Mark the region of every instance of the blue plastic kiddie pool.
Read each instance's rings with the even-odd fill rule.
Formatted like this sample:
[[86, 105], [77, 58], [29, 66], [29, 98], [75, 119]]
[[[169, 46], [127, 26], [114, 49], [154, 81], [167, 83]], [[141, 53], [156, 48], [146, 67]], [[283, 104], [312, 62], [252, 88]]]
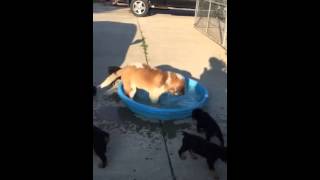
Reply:
[[176, 96], [166, 93], [160, 96], [159, 102], [155, 108], [150, 102], [148, 97], [148, 93], [142, 90], [138, 90], [133, 100], [126, 96], [124, 92], [122, 83], [119, 84], [118, 89], [118, 94], [123, 103], [132, 111], [138, 115], [143, 117], [158, 120], [165, 120], [163, 121], [172, 120], [177, 120], [186, 118], [192, 116], [192, 110], [196, 108], [201, 108], [206, 102], [208, 98], [208, 92], [205, 87], [200, 84], [196, 81], [187, 77], [185, 80], [186, 84], [185, 89], [185, 94], [181, 96]]

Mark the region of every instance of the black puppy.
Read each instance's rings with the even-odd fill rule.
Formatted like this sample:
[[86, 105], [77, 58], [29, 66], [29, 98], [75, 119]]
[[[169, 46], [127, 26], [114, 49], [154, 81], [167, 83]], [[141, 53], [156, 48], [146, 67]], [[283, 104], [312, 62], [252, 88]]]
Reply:
[[109, 141], [109, 135], [108, 133], [103, 131], [95, 126], [93, 126], [93, 147], [94, 151], [99, 158], [101, 159], [102, 163], [100, 166], [101, 168], [105, 168], [107, 165], [107, 158], [105, 154], [107, 149], [107, 145]]
[[183, 143], [181, 147], [178, 152], [180, 158], [182, 159], [182, 154], [186, 151], [193, 152], [205, 158], [206, 158], [208, 166], [210, 170], [215, 170], [215, 169], [214, 165], [217, 159], [222, 159], [225, 163], [227, 160], [227, 148], [225, 147], [221, 147], [213, 143], [211, 143], [207, 141], [201, 137], [187, 133], [188, 132], [183, 132]]
[[206, 137], [207, 140], [210, 141], [211, 137], [216, 136], [219, 138], [222, 148], [224, 145], [224, 141], [223, 136], [221, 130], [215, 120], [206, 112], [202, 110], [197, 108], [198, 109], [194, 109], [192, 113], [192, 118], [197, 121], [197, 130], [199, 134], [203, 129], [205, 131]]

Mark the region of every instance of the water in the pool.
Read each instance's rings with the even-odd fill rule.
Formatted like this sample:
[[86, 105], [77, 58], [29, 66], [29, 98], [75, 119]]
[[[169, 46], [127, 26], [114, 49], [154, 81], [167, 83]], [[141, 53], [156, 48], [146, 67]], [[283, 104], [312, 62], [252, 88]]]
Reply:
[[161, 96], [158, 103], [156, 104], [152, 104], [149, 99], [148, 94], [147, 92], [140, 90], [138, 90], [134, 98], [134, 100], [140, 103], [148, 105], [159, 108], [184, 108], [191, 107], [198, 103], [201, 98], [201, 95], [199, 94], [194, 90], [188, 90], [184, 95], [180, 96], [175, 96], [168, 93], [166, 93], [162, 95]]

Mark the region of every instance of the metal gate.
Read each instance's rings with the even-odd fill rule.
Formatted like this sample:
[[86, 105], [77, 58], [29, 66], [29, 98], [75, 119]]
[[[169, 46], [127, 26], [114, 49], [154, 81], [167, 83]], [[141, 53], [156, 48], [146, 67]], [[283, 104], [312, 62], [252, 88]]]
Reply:
[[226, 49], [227, 49], [227, 1], [225, 0], [197, 0], [196, 8], [195, 13], [195, 18], [194, 27], [211, 39]]

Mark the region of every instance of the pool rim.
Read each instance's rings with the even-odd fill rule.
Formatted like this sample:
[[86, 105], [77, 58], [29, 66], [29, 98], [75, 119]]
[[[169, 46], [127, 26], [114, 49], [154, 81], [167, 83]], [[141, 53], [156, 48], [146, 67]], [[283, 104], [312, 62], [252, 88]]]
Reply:
[[[204, 105], [206, 102], [209, 96], [208, 94], [208, 90], [202, 85], [197, 81], [191, 78], [187, 78], [187, 82], [190, 83], [189, 81], [196, 83], [195, 87], [198, 86], [204, 91], [204, 95], [202, 96], [200, 101], [199, 101], [194, 105], [189, 107], [177, 108], [162, 108], [154, 107], [140, 103], [126, 96], [123, 90], [123, 85], [121, 81], [120, 82], [117, 89], [117, 92], [120, 98], [126, 105], [130, 107], [131, 106], [142, 108], [148, 111], [159, 112], [177, 112], [190, 111], [190, 110], [198, 108]], [[127, 103], [131, 103], [130, 105]]]

